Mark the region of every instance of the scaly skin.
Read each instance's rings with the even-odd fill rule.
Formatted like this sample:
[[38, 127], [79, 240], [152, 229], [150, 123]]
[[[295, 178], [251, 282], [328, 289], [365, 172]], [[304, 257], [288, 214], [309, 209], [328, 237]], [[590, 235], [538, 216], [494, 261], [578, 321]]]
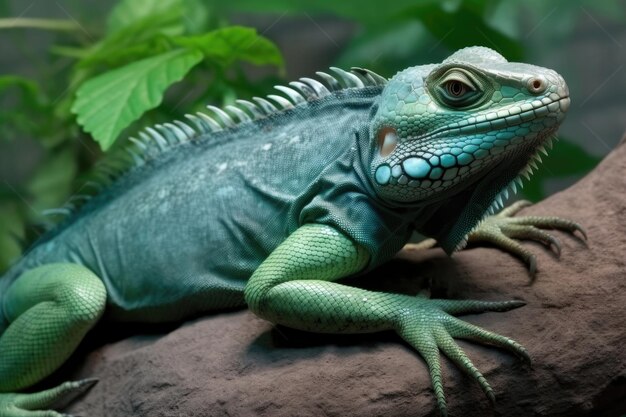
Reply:
[[331, 227], [322, 225], [305, 225], [296, 231], [268, 257], [252, 276], [246, 288], [246, 300], [250, 309], [256, 314], [272, 322], [307, 331], [334, 333], [361, 333], [394, 330], [420, 353], [427, 362], [440, 411], [446, 416], [446, 404], [443, 389], [439, 357], [439, 349], [463, 370], [475, 379], [492, 402], [496, 400], [493, 391], [485, 379], [452, 338], [463, 338], [491, 344], [510, 350], [529, 362], [529, 356], [523, 347], [511, 339], [498, 335], [457, 319], [452, 315], [490, 311], [505, 311], [525, 305], [519, 301], [488, 302], [484, 301], [427, 299], [398, 294], [374, 292], [330, 282], [360, 270], [366, 265], [368, 258], [365, 250]]
[[[513, 217], [518, 211], [533, 204], [529, 201], [521, 200], [512, 204], [495, 215], [489, 216], [468, 234], [468, 243], [488, 243], [519, 258], [526, 263], [531, 276], [534, 277], [536, 272], [536, 256], [513, 239], [522, 239], [536, 241], [553, 248], [558, 258], [561, 253], [561, 244], [559, 239], [544, 231], [540, 228], [560, 230], [571, 233], [578, 231], [586, 241], [586, 233], [583, 227], [574, 221], [552, 216], [535, 216]], [[417, 243], [405, 244], [403, 251], [414, 251], [428, 249], [436, 246], [437, 242], [433, 239], [425, 239]]]
[[218, 109], [210, 115], [189, 116], [196, 129], [179, 121], [143, 131], [130, 150], [136, 165], [37, 243], [0, 280], [0, 417], [60, 417], [51, 407], [87, 390], [95, 381], [71, 382], [41, 393], [16, 394], [54, 372], [69, 356], [106, 309], [111, 320], [146, 322], [177, 321], [193, 315], [247, 304], [256, 314], [271, 321], [309, 331], [353, 333], [393, 329], [422, 355], [428, 366], [440, 411], [447, 413], [439, 361], [439, 350], [475, 379], [492, 402], [494, 390], [452, 339], [469, 338], [508, 349], [527, 361], [529, 357], [519, 343], [456, 319], [455, 314], [510, 310], [524, 304], [520, 301], [483, 301], [439, 300], [367, 291], [333, 282], [369, 270], [390, 259], [406, 244], [413, 230], [433, 239], [449, 253], [462, 248], [467, 240], [492, 242], [532, 263], [533, 256], [512, 239], [538, 239], [558, 247], [558, 240], [537, 228], [582, 229], [574, 222], [553, 217], [511, 217], [520, 204], [488, 218], [521, 175], [527, 176], [533, 166], [532, 157], [548, 143], [569, 108], [569, 94], [564, 80], [552, 70], [506, 60], [493, 50], [477, 47], [460, 50], [440, 64], [410, 67], [388, 80], [362, 69], [350, 73], [335, 69], [336, 78], [321, 73], [328, 86], [305, 77], [285, 90], [290, 100], [273, 97], [279, 108], [260, 98], [229, 110], [240, 122]]
[[11, 323], [0, 338], [0, 417], [56, 416], [61, 415], [51, 411], [39, 413], [27, 411], [48, 407], [64, 397], [82, 392], [94, 384], [92, 380], [63, 384], [55, 389], [33, 394], [1, 394], [1, 392], [11, 392], [25, 388], [37, 382], [61, 366], [72, 353], [86, 334], [102, 315], [105, 305], [106, 291], [102, 282], [93, 273], [82, 266], [74, 264], [49, 264], [26, 272], [9, 290], [5, 296], [4, 314]]
[[556, 255], [560, 258], [561, 250], [561, 244], [559, 239], [547, 233], [539, 228], [555, 229], [573, 233], [578, 231], [586, 241], [586, 233], [582, 226], [571, 220], [550, 216], [534, 216], [512, 217], [519, 211], [533, 203], [521, 199], [504, 209], [496, 215], [487, 218], [473, 231], [468, 235], [468, 243], [478, 243], [487, 242], [522, 259], [527, 264], [531, 276], [535, 277], [536, 267], [536, 256], [513, 239], [523, 239], [532, 240], [543, 243], [554, 248]]
[[86, 379], [80, 381], [70, 382], [66, 382], [56, 387], [36, 393], [30, 394], [0, 394], [0, 416], [7, 417], [72, 417], [71, 415], [57, 412], [46, 408], [55, 407], [60, 407], [79, 396], [93, 386], [98, 381], [95, 379]]

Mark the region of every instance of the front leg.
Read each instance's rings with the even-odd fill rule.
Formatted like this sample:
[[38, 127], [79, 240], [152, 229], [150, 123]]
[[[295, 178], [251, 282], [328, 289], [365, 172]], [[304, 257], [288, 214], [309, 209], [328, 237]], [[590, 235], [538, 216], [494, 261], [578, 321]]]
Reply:
[[446, 409], [439, 358], [440, 350], [462, 369], [476, 379], [487, 396], [493, 401], [495, 397], [491, 388], [485, 379], [452, 338], [466, 338], [506, 348], [528, 361], [528, 355], [522, 346], [510, 339], [490, 332], [455, 318], [457, 314], [491, 311], [504, 311], [524, 305], [519, 301], [496, 302], [429, 299], [398, 294], [374, 292], [331, 282], [360, 271], [368, 264], [369, 256], [364, 249], [330, 226], [311, 224], [299, 228], [264, 261], [254, 273], [245, 289], [246, 302], [254, 313], [272, 322], [303, 330], [330, 333], [367, 333], [393, 329], [421, 354], [427, 362], [440, 411], [445, 415]]
[[536, 269], [536, 256], [517, 242], [515, 239], [524, 239], [538, 241], [552, 248], [559, 257], [561, 252], [561, 244], [559, 239], [540, 229], [554, 229], [566, 231], [572, 233], [578, 231], [586, 241], [586, 233], [580, 225], [572, 220], [551, 216], [525, 216], [513, 217], [518, 211], [533, 204], [528, 201], [522, 200], [516, 202], [494, 215], [488, 217], [475, 228], [468, 236], [468, 243], [487, 242], [522, 259], [527, 264], [530, 274], [534, 276]]
[[[538, 241], [554, 249], [557, 256], [561, 254], [561, 244], [559, 239], [541, 229], [556, 229], [573, 233], [578, 231], [586, 241], [586, 233], [580, 225], [572, 220], [551, 216], [526, 216], [514, 217], [520, 210], [531, 205], [529, 201], [522, 200], [514, 203], [497, 214], [486, 217], [468, 236], [467, 243], [489, 243], [520, 258], [527, 264], [531, 276], [535, 276], [536, 268], [536, 256], [516, 241], [516, 239], [522, 239]], [[428, 238], [418, 243], [408, 243], [401, 250], [406, 253], [435, 247], [437, 243], [434, 239]]]

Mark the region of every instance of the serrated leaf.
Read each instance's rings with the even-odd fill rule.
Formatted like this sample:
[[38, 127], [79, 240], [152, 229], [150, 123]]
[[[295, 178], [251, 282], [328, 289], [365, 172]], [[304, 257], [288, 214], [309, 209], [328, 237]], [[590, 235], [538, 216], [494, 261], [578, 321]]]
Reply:
[[199, 49], [207, 59], [220, 65], [227, 66], [233, 62], [239, 60], [246, 61], [258, 65], [271, 64], [269, 65], [283, 66], [283, 61], [282, 56], [278, 48], [270, 41], [266, 38], [257, 34], [256, 30], [251, 28], [235, 26], [231, 26], [213, 31], [202, 35], [196, 36], [178, 37], [173, 39], [178, 45]]
[[107, 32], [112, 33], [116, 32], [128, 26], [135, 24], [136, 21], [141, 20], [152, 15], [167, 12], [178, 18], [182, 18], [183, 6], [184, 0], [122, 0], [115, 6], [109, 15], [107, 22]]
[[192, 67], [202, 60], [202, 54], [196, 50], [179, 49], [141, 60], [105, 73], [87, 81], [78, 89], [72, 112], [78, 115], [77, 120], [83, 127], [85, 131], [89, 132], [105, 151], [109, 148], [124, 128], [137, 119], [146, 111], [155, 107], [161, 103], [165, 90], [174, 83], [182, 79]]

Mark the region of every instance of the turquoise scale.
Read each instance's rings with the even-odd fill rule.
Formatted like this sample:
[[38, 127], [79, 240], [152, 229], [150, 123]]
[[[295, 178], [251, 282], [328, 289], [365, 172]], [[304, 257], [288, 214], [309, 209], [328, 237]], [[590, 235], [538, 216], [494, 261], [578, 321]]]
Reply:
[[432, 167], [427, 161], [421, 158], [413, 157], [405, 160], [402, 164], [405, 172], [410, 176], [414, 178], [423, 178], [427, 177]]

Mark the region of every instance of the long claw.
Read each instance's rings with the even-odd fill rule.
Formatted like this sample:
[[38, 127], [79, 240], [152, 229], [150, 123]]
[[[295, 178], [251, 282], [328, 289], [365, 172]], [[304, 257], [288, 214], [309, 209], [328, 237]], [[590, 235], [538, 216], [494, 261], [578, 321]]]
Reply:
[[536, 267], [536, 257], [514, 239], [528, 239], [542, 242], [553, 251], [557, 257], [561, 257], [562, 247], [560, 239], [540, 229], [555, 229], [573, 233], [578, 231], [586, 241], [587, 234], [580, 224], [571, 220], [552, 216], [529, 216], [511, 217], [523, 208], [532, 204], [527, 201], [518, 201], [495, 215], [487, 217], [479, 226], [468, 235], [468, 242], [488, 242], [520, 258], [527, 264], [531, 278], [535, 279]]
[[559, 239], [542, 230], [530, 225], [522, 225], [512, 224], [501, 227], [502, 233], [511, 238], [536, 240], [553, 247], [557, 256], [560, 257], [561, 251], [561, 243]]
[[583, 236], [584, 240], [587, 240], [587, 234], [583, 227], [578, 223], [571, 220], [553, 216], [523, 216], [515, 219], [515, 223], [543, 228], [554, 229], [566, 231], [573, 233], [577, 231]]
[[484, 329], [474, 325], [455, 318], [453, 318], [448, 322], [446, 327], [452, 337], [473, 340], [494, 345], [508, 350], [519, 356], [525, 363], [530, 364], [531, 360], [529, 355], [525, 348], [512, 339]]
[[562, 247], [561, 243], [559, 239], [546, 233], [546, 234], [550, 239], [550, 243], [552, 248], [553, 247], [555, 251], [557, 258], [560, 258], [562, 251]]
[[470, 339], [504, 348], [516, 354], [528, 363], [530, 362], [529, 355], [521, 345], [513, 340], [465, 322], [451, 315], [451, 313], [493, 311], [503, 311], [523, 305], [522, 301], [493, 302], [432, 299], [420, 299], [411, 297], [402, 300], [401, 311], [396, 318], [395, 327], [398, 334], [412, 346], [424, 359], [428, 367], [439, 410], [442, 416], [447, 416], [447, 409], [443, 386], [440, 359], [440, 351], [453, 361], [457, 366], [476, 380], [487, 397], [492, 403], [496, 400], [493, 390], [485, 378], [453, 339], [460, 338]]
[[502, 312], [507, 311], [524, 306], [526, 303], [520, 300], [498, 301], [461, 300], [436, 299], [432, 299], [431, 302], [447, 313], [453, 315], [477, 313], [488, 311]]
[[534, 279], [536, 275], [536, 257], [533, 255], [531, 255], [527, 263], [528, 263], [529, 273], [532, 279]]
[[497, 232], [487, 228], [474, 231], [470, 236], [470, 239], [474, 241], [487, 241], [523, 260], [528, 266], [531, 277], [535, 277], [536, 267], [536, 257], [528, 250], [516, 241], [512, 239], [500, 231]]
[[418, 350], [426, 361], [431, 377], [431, 381], [437, 400], [438, 407], [442, 416], [447, 416], [447, 406], [444, 393], [442, 379], [439, 351], [436, 344], [433, 342], [429, 346], [421, 349], [418, 346]]
[[495, 395], [491, 387], [483, 375], [474, 365], [469, 358], [457, 344], [452, 337], [445, 333], [437, 333], [437, 342], [439, 347], [447, 357], [453, 361], [457, 366], [475, 379], [479, 384], [481, 388], [492, 404], [495, 403]]

